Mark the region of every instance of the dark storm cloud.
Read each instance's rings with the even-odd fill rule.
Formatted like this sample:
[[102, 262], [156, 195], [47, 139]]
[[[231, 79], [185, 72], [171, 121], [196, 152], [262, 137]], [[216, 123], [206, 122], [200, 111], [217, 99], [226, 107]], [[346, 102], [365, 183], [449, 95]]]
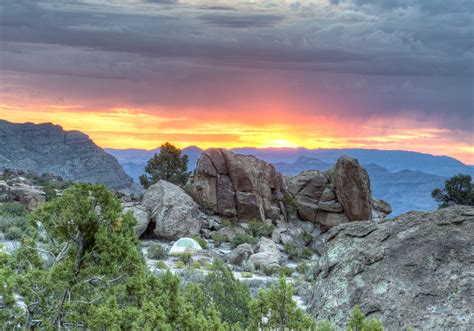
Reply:
[[274, 26], [278, 23], [282, 21], [285, 17], [279, 15], [257, 14], [241, 14], [237, 15], [231, 14], [207, 14], [198, 16], [198, 18], [208, 23], [219, 26], [224, 27], [238, 28], [249, 27], [267, 27]]
[[[27, 74], [76, 77], [78, 85], [69, 87], [80, 90], [82, 86], [100, 86], [89, 83], [94, 79], [108, 79], [109, 98], [118, 89], [125, 98], [127, 91], [134, 91], [128, 100], [138, 103], [178, 105], [184, 103], [204, 105], [223, 104], [241, 95], [258, 100], [261, 88], [276, 82], [285, 88], [278, 92], [305, 104], [307, 109], [321, 100], [351, 99], [354, 115], [342, 109], [339, 116], [368, 116], [376, 113], [391, 115], [414, 109], [426, 116], [437, 118], [446, 127], [472, 130], [472, 84], [474, 53], [472, 46], [472, 14], [469, 10], [469, 1], [411, 0], [330, 0], [324, 5], [310, 1], [301, 1], [285, 5], [278, 1], [249, 5], [231, 1], [214, 3], [160, 0], [156, 1], [117, 2], [45, 1], [2, 1], [0, 5], [0, 69]], [[259, 85], [251, 84], [260, 76]], [[216, 86], [226, 86], [216, 93]]]

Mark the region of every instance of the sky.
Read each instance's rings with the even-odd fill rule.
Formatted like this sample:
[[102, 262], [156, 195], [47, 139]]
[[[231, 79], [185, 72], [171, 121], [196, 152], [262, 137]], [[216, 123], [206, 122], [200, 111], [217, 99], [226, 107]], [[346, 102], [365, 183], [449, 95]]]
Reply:
[[0, 118], [15, 122], [53, 122], [66, 128], [85, 131], [99, 146], [117, 148], [154, 148], [167, 141], [182, 147], [193, 145], [201, 147], [248, 147], [369, 148], [409, 150], [456, 157], [467, 164], [474, 164], [474, 93], [473, 4], [471, 0], [255, 0], [251, 1], [207, 0], [92, 0], [50, 1], [2, 0], [0, 4]]

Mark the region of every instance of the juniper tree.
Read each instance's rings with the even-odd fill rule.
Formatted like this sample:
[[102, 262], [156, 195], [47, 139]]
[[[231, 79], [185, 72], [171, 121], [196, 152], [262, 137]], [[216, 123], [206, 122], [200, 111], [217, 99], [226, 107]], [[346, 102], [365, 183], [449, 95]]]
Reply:
[[170, 274], [158, 278], [148, 270], [138, 244], [138, 240], [133, 230], [135, 221], [131, 213], [123, 214], [119, 201], [102, 185], [78, 184], [64, 191], [62, 196], [45, 204], [32, 215], [31, 224], [34, 229], [32, 237], [23, 237], [21, 245], [11, 256], [0, 251], [0, 305], [0, 324], [7, 329], [19, 328], [64, 329], [121, 329], [132, 330], [160, 328], [166, 330], [178, 329], [219, 330], [225, 326], [220, 320], [220, 315], [213, 306], [203, 313], [194, 309], [193, 305], [185, 300], [179, 286], [179, 278]]
[[188, 163], [188, 155], [182, 155], [180, 149], [167, 142], [160, 147], [160, 153], [154, 155], [154, 157], [148, 161], [145, 171], [147, 174], [140, 176], [140, 182], [143, 187], [147, 188], [160, 180], [164, 180], [170, 182], [179, 186], [183, 186], [186, 182], [189, 175], [187, 171]]
[[457, 204], [464, 205], [474, 205], [474, 185], [472, 182], [472, 176], [460, 174], [446, 180], [444, 189], [437, 188], [432, 191], [432, 196], [436, 201], [440, 203], [439, 206], [441, 208], [447, 207], [451, 205]]

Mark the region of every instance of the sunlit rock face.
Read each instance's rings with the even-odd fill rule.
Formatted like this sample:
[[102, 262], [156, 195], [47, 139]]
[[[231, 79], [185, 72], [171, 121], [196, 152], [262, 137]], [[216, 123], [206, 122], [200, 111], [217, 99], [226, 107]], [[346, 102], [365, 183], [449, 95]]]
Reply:
[[101, 183], [106, 185], [111, 189], [135, 192], [140, 189], [134, 185], [132, 180], [124, 171], [115, 158], [96, 145], [88, 136], [78, 131], [65, 131], [60, 126], [49, 123], [36, 125], [31, 123], [18, 124], [0, 120], [0, 168], [9, 168], [34, 171], [39, 174], [46, 173], [57, 175], [69, 180], [80, 182]]
[[274, 166], [253, 156], [236, 154], [223, 149], [208, 149], [201, 154], [193, 175], [185, 186], [185, 190], [200, 204], [203, 209], [215, 214], [239, 220], [248, 220], [255, 219], [263, 221], [267, 219], [278, 220], [285, 217], [285, 207], [283, 203], [283, 193], [284, 189], [282, 176], [275, 170]]
[[410, 328], [425, 330], [474, 330], [474, 302], [472, 298], [474, 270], [474, 207], [454, 206], [430, 213], [422, 212], [411, 212], [393, 219], [378, 221], [352, 222], [334, 227], [325, 234], [323, 250], [316, 273], [316, 280], [310, 303], [310, 313], [318, 320], [332, 320], [337, 327], [343, 327], [347, 319], [347, 313], [357, 304], [368, 317], [381, 319], [387, 330], [403, 330]]

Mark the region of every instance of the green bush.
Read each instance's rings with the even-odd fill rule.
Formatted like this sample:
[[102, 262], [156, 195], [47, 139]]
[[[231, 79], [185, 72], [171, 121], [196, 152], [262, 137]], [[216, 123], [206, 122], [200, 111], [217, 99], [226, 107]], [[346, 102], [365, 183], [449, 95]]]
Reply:
[[247, 286], [234, 277], [230, 269], [225, 263], [220, 260], [216, 260], [213, 265], [213, 271], [207, 275], [203, 283], [203, 290], [206, 296], [212, 300], [207, 300], [218, 304], [216, 307], [219, 311], [223, 321], [225, 321], [232, 325], [239, 323], [241, 327], [246, 328], [248, 315], [249, 315], [249, 303], [251, 299], [250, 290]]
[[160, 260], [164, 259], [168, 256], [168, 252], [166, 248], [165, 248], [159, 244], [153, 244], [148, 247], [148, 257], [151, 259]]
[[160, 260], [161, 261], [157, 261], [155, 265], [156, 268], [159, 269], [168, 269], [168, 267], [165, 262]]
[[289, 277], [293, 274], [294, 270], [294, 269], [291, 268], [286, 266], [281, 266], [278, 270], [280, 275], [282, 276]]
[[202, 249], [208, 249], [208, 244], [206, 240], [198, 236], [193, 236], [192, 238], [198, 242]]
[[180, 261], [185, 265], [189, 265], [191, 261], [191, 259], [192, 253], [186, 252], [176, 255], [178, 256]]
[[309, 259], [313, 254], [313, 253], [312, 249], [308, 247], [304, 247], [301, 252], [301, 257], [305, 259]]
[[271, 236], [274, 229], [274, 226], [271, 224], [266, 224], [259, 220], [254, 219], [249, 222], [250, 231], [251, 235], [258, 238], [263, 236], [265, 237], [269, 237]]
[[284, 251], [288, 254], [289, 258], [293, 258], [298, 257], [298, 249], [295, 243], [291, 242], [290, 242], [284, 245]]
[[261, 265], [260, 269], [266, 276], [270, 276], [274, 275], [278, 273], [279, 268], [276, 267], [262, 266]]
[[222, 220], [221, 227], [219, 228], [230, 227], [236, 227], [236, 223], [226, 218], [223, 218]]
[[305, 263], [300, 263], [296, 268], [297, 272], [303, 275], [305, 275], [309, 270], [309, 265]]
[[242, 272], [241, 275], [243, 278], [252, 278], [253, 276], [254, 275], [250, 272]]
[[4, 216], [15, 216], [19, 217], [28, 215], [27, 214], [27, 212], [25, 208], [21, 203], [15, 202], [9, 202], [1, 204], [0, 205], [0, 214]]
[[231, 242], [231, 247], [234, 248], [241, 244], [246, 243], [253, 245], [257, 244], [258, 243], [258, 239], [253, 237], [246, 234], [239, 234], [235, 236]]
[[249, 329], [254, 330], [314, 330], [316, 325], [316, 321], [306, 314], [298, 307], [296, 302], [292, 298], [295, 292], [294, 288], [291, 284], [287, 283], [284, 277], [280, 277], [279, 282], [273, 285], [267, 290], [259, 290], [255, 298], [251, 302], [249, 306], [250, 311], [249, 322]]
[[295, 214], [297, 210], [297, 206], [296, 202], [294, 198], [290, 193], [286, 192], [284, 194], [283, 202], [285, 206], [286, 210], [289, 215], [291, 215]]
[[23, 232], [19, 227], [15, 226], [11, 226], [4, 232], [4, 236], [5, 240], [16, 240], [20, 239]]
[[23, 205], [19, 203], [13, 202], [15, 203], [8, 203], [0, 204], [0, 232], [4, 234], [4, 240], [19, 240], [22, 235], [30, 236], [31, 231], [28, 219], [28, 213]]
[[194, 261], [192, 264], [192, 268], [195, 269], [200, 269], [201, 267], [201, 265], [199, 261]]
[[348, 322], [348, 326], [347, 331], [384, 331], [383, 325], [380, 320], [371, 319], [367, 319], [361, 310], [359, 306], [355, 306], [352, 311], [351, 316]]
[[212, 238], [216, 247], [220, 247], [222, 243], [227, 241], [227, 238], [223, 235], [215, 232], [215, 233], [212, 234]]
[[311, 244], [312, 243], [314, 239], [310, 232], [306, 232], [308, 231], [303, 231], [298, 237], [299, 240], [303, 242], [306, 246]]
[[295, 243], [291, 242], [286, 244], [285, 243], [284, 249], [285, 251], [291, 259], [307, 259], [311, 257], [313, 253], [313, 251], [308, 247], [299, 248]]
[[182, 269], [186, 267], [186, 264], [181, 261], [177, 261], [175, 265], [177, 267], [175, 268]]

